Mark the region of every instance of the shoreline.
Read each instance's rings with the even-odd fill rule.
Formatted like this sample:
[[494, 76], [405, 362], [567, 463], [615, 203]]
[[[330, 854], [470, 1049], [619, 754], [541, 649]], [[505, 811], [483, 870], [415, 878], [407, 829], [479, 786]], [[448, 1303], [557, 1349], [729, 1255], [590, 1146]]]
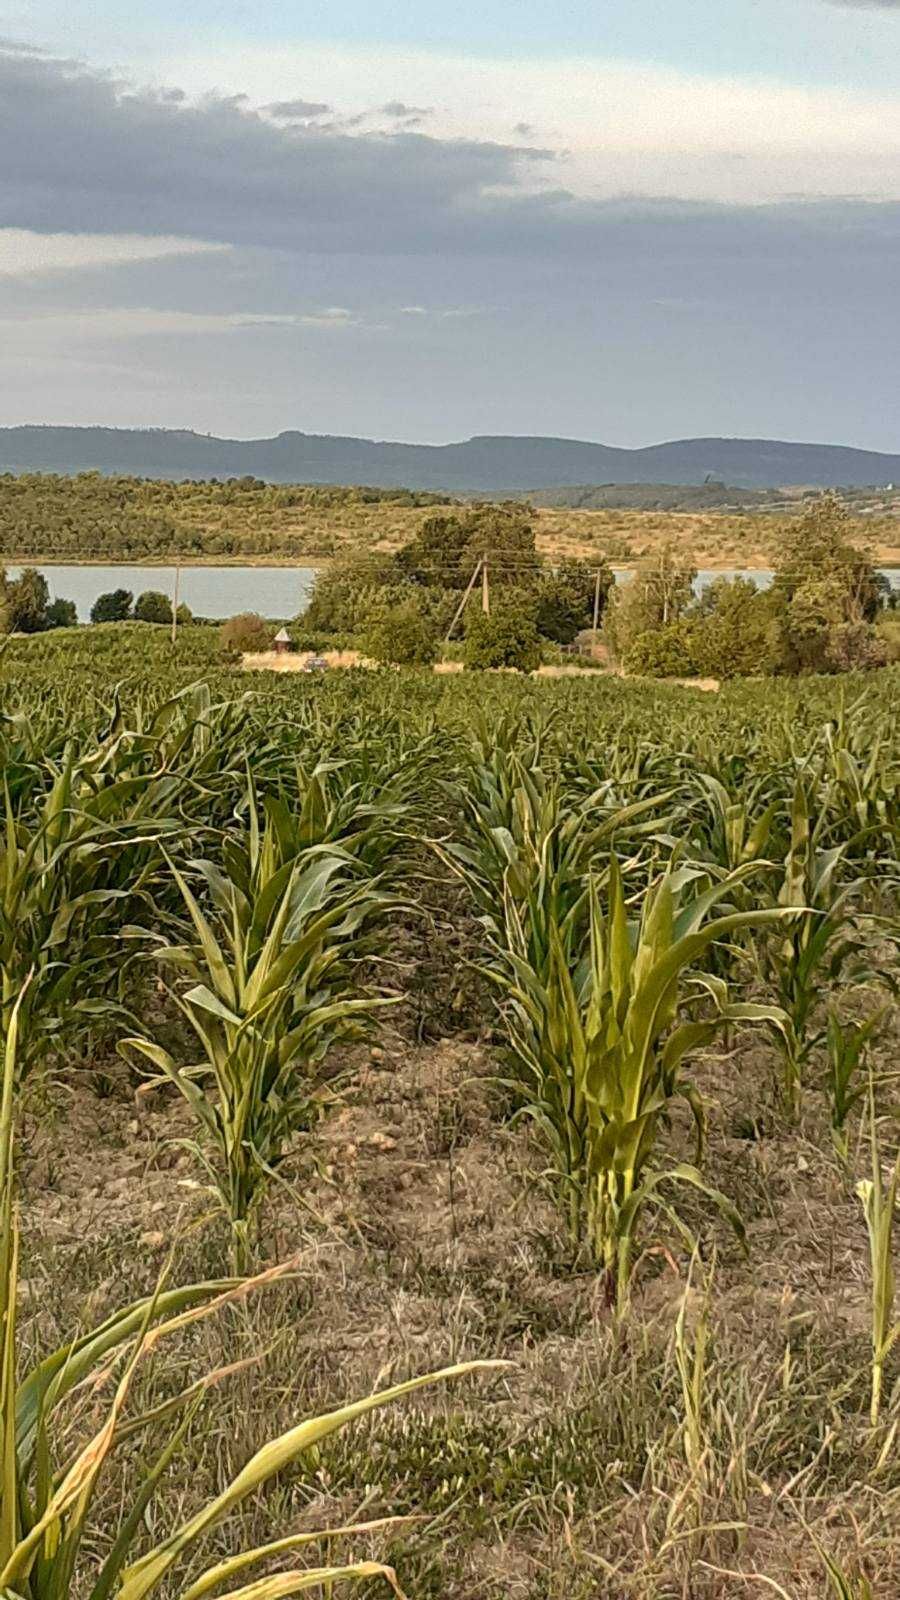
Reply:
[[[319, 571], [327, 568], [335, 557], [269, 557], [251, 556], [229, 557], [192, 556], [164, 558], [120, 558], [112, 557], [66, 558], [53, 556], [1, 554], [0, 566], [56, 568], [144, 568], [162, 571], [171, 571], [178, 568], [302, 570]], [[714, 573], [773, 571], [771, 566], [759, 563], [748, 563], [740, 558], [725, 560], [720, 558], [714, 561], [703, 562], [696, 558], [695, 565], [699, 571]], [[881, 570], [900, 571], [900, 549], [887, 556], [876, 555], [871, 558], [874, 566]], [[641, 563], [637, 561], [608, 563], [614, 573], [635, 572]]]

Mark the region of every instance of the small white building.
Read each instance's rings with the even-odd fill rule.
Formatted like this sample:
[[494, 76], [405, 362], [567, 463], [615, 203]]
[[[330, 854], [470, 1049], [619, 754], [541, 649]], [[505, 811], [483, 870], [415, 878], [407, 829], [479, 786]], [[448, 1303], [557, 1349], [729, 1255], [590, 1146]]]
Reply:
[[286, 628], [282, 627], [276, 635], [273, 642], [276, 653], [288, 653], [294, 650], [294, 644]]

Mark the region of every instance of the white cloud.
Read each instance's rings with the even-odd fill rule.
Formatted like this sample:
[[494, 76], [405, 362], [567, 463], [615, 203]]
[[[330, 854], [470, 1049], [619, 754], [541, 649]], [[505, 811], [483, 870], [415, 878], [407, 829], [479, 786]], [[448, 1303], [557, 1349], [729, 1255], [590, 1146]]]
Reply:
[[[358, 114], [360, 106], [398, 101], [433, 107], [427, 128], [433, 137], [508, 141], [511, 118], [516, 118], [518, 139], [566, 151], [565, 184], [578, 194], [593, 197], [635, 192], [657, 196], [754, 202], [805, 194], [900, 197], [900, 99], [837, 86], [808, 87], [770, 79], [692, 74], [642, 61], [543, 60], [495, 60], [402, 51], [281, 45], [275, 50], [249, 44], [238, 53], [208, 52], [160, 64], [161, 82], [174, 75], [194, 94], [203, 94], [213, 83], [223, 90], [247, 92], [250, 102], [261, 104], [300, 81], [314, 86], [342, 117]], [[547, 179], [538, 167], [530, 174], [533, 185]]]
[[126, 264], [175, 256], [191, 255], [228, 250], [228, 245], [191, 239], [161, 236], [152, 237], [133, 234], [112, 235], [63, 233], [39, 233], [28, 229], [0, 227], [0, 277], [30, 278], [48, 274]]

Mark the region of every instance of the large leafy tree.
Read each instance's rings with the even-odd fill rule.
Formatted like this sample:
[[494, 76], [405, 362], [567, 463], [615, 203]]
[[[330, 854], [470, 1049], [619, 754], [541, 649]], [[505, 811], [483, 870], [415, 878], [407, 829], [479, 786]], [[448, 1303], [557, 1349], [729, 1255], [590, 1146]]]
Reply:
[[849, 667], [876, 665], [879, 650], [871, 627], [883, 602], [885, 583], [865, 551], [850, 542], [850, 518], [837, 496], [826, 493], [785, 530], [774, 578], [773, 599], [777, 617], [782, 670], [797, 672], [845, 670]]
[[696, 573], [691, 561], [669, 544], [638, 567], [633, 578], [616, 589], [606, 610], [604, 630], [613, 655], [619, 660], [624, 660], [634, 642], [644, 634], [657, 632], [677, 622], [693, 601], [693, 583]]
[[6, 596], [7, 627], [10, 632], [33, 633], [43, 631], [47, 626], [47, 610], [49, 595], [47, 581], [36, 568], [26, 568], [18, 580], [7, 585]]
[[172, 618], [172, 604], [170, 598], [164, 593], [157, 591], [145, 591], [138, 597], [134, 607], [134, 614], [135, 620], [151, 623], [170, 623]]
[[510, 591], [495, 604], [489, 613], [473, 608], [467, 617], [464, 656], [465, 666], [471, 669], [508, 668], [527, 672], [535, 669], [540, 664], [540, 641], [536, 623], [532, 596], [528, 593]]
[[131, 615], [133, 596], [132, 592], [122, 588], [98, 596], [91, 609], [91, 621], [95, 623], [118, 622], [128, 620]]
[[571, 643], [581, 631], [592, 626], [595, 601], [602, 616], [615, 577], [606, 563], [568, 560], [542, 578], [538, 594], [537, 625], [542, 636], [562, 644]]
[[55, 628], [76, 626], [78, 620], [76, 602], [62, 598], [57, 598], [48, 605], [46, 613], [46, 626], [51, 629]]

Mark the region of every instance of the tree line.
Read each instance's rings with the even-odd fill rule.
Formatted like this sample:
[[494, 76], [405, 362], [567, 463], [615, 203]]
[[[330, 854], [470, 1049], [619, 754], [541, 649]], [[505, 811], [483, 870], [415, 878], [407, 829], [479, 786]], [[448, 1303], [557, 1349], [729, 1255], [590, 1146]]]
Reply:
[[552, 646], [567, 645], [601, 622], [599, 639], [613, 663], [628, 673], [664, 677], [761, 675], [843, 671], [878, 666], [897, 654], [896, 617], [888, 616], [894, 600], [888, 581], [850, 538], [851, 522], [838, 497], [826, 493], [785, 526], [774, 582], [764, 591], [747, 578], [716, 578], [699, 596], [695, 591], [696, 571], [689, 557], [671, 543], [639, 566], [630, 580], [618, 585], [605, 558], [548, 565], [536, 549], [534, 525], [527, 506], [489, 506], [428, 517], [416, 538], [396, 555], [371, 554], [337, 559], [317, 577], [308, 608], [298, 620], [299, 644], [312, 648], [356, 646], [378, 662], [419, 665], [435, 660], [458, 623], [463, 661], [470, 666], [533, 669]]
[[[47, 580], [37, 568], [26, 568], [18, 579], [10, 580], [0, 566], [0, 632], [11, 634], [36, 634], [63, 627], [75, 626], [78, 620], [75, 602], [64, 598], [50, 600]], [[97, 596], [89, 616], [92, 623], [135, 621], [168, 625], [172, 620], [172, 600], [161, 591], [144, 591], [135, 599], [132, 591], [120, 588]], [[188, 606], [178, 605], [177, 620], [181, 623], [194, 621]]]
[[0, 474], [0, 559], [147, 560], [186, 557], [331, 554], [328, 536], [298, 526], [297, 514], [327, 513], [335, 517], [370, 506], [418, 507], [439, 504], [445, 497], [401, 489], [346, 488], [334, 486], [272, 485], [255, 478], [174, 482], [88, 472], [72, 476], [53, 474]]

